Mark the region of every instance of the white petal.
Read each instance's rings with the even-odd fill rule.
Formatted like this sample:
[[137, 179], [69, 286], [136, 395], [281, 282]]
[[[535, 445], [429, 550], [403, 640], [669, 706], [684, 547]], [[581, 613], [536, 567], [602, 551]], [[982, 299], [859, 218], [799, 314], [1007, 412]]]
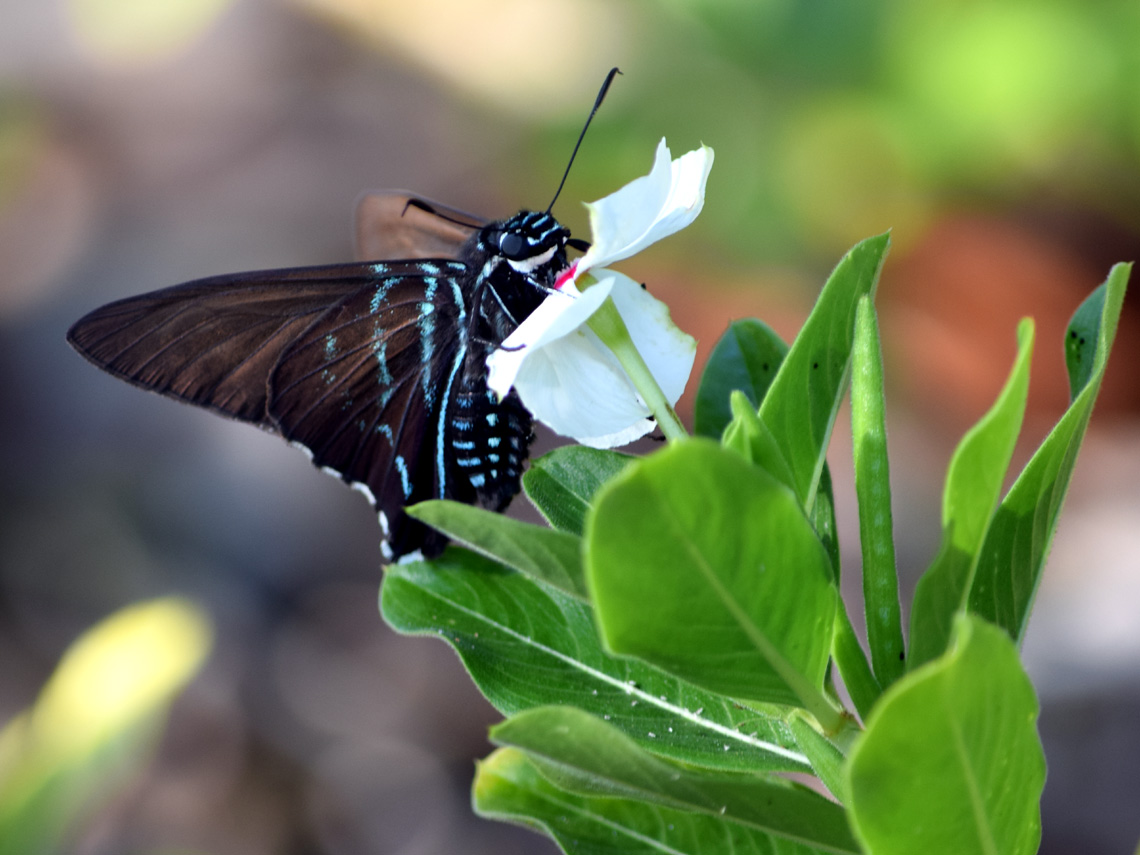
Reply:
[[635, 346], [650, 369], [659, 386], [671, 405], [675, 405], [685, 388], [695, 360], [697, 340], [678, 328], [671, 320], [668, 305], [654, 297], [631, 278], [615, 271], [600, 270], [593, 272], [600, 286], [612, 277], [612, 298], [628, 329]]
[[[559, 433], [595, 447], [613, 447], [626, 444], [653, 430], [655, 422], [613, 353], [588, 327], [582, 326], [565, 336], [544, 338], [543, 344], [530, 348], [515, 370], [514, 385], [524, 404], [535, 417]], [[632, 279], [614, 271], [594, 270], [597, 283], [583, 293], [583, 300], [597, 291], [613, 297], [634, 342], [670, 403], [675, 403], [683, 391], [695, 358], [695, 340], [671, 323], [667, 306], [647, 293]]]
[[663, 138], [657, 148], [654, 166], [649, 174], [633, 181], [609, 196], [588, 205], [593, 241], [591, 247], [579, 261], [578, 269], [581, 273], [590, 268], [601, 267], [629, 257], [655, 242], [683, 228], [692, 222], [702, 209], [706, 182], [713, 160], [713, 150], [705, 145], [670, 162], [670, 152]]
[[524, 404], [534, 416], [560, 434], [600, 448], [599, 441], [613, 436], [617, 442], [629, 442], [654, 428], [648, 412], [614, 355], [588, 327], [583, 327], [534, 351], [521, 367], [515, 382], [515, 388]]
[[651, 418], [644, 418], [615, 433], [592, 437], [577, 437], [579, 444], [598, 449], [605, 449], [616, 448], [630, 444], [650, 433], [656, 426], [656, 421]]
[[488, 358], [488, 385], [501, 399], [509, 392], [525, 362], [547, 344], [570, 333], [584, 324], [609, 295], [612, 285], [596, 285], [581, 293], [572, 282], [568, 282], [560, 291], [550, 294], [502, 343]]

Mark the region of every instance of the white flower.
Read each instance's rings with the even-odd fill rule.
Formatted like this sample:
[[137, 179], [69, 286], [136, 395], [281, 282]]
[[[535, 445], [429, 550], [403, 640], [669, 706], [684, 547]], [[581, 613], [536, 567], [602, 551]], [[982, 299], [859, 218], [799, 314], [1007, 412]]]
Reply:
[[713, 161], [713, 150], [706, 146], [688, 153], [674, 161], [670, 161], [670, 151], [663, 138], [658, 145], [654, 165], [649, 175], [636, 179], [614, 193], [594, 203], [587, 203], [593, 239], [591, 247], [578, 262], [578, 273], [628, 258], [653, 243], [678, 231], [691, 223], [703, 208], [705, 184]]
[[[671, 406], [684, 390], [695, 358], [695, 341], [670, 322], [668, 307], [627, 276], [603, 267], [627, 257], [690, 224], [702, 208], [706, 180], [713, 161], [713, 150], [704, 146], [671, 162], [669, 150], [662, 139], [651, 172], [597, 202], [588, 203], [593, 240], [590, 249], [558, 280], [557, 289], [488, 358], [490, 388], [503, 397], [513, 386], [532, 415], [556, 431], [593, 447], [612, 447], [627, 444], [651, 431], [656, 423], [612, 349], [586, 325], [593, 314], [611, 297], [635, 346]], [[577, 284], [588, 271], [592, 284], [579, 289]]]

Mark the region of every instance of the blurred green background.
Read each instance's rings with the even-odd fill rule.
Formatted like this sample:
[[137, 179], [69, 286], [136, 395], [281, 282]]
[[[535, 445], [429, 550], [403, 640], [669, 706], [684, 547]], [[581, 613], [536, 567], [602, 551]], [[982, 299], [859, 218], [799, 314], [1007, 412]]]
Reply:
[[[78, 827], [64, 852], [394, 853], [554, 851], [534, 835], [472, 819], [466, 800], [473, 758], [486, 753], [485, 728], [494, 718], [442, 644], [394, 637], [377, 616], [378, 529], [368, 506], [272, 437], [131, 389], [87, 366], [62, 340], [69, 324], [110, 299], [217, 273], [349, 260], [353, 203], [363, 189], [397, 187], [493, 218], [548, 204], [598, 85], [611, 65], [623, 70], [587, 138], [554, 213], [581, 236], [588, 235], [581, 205], [646, 172], [662, 135], [677, 154], [706, 142], [717, 151], [703, 215], [686, 231], [621, 266], [672, 305], [674, 320], [701, 340], [698, 364], [731, 318], [759, 315], [790, 339], [829, 269], [854, 241], [891, 227], [894, 247], [880, 287], [901, 571], [908, 591], [936, 547], [941, 478], [954, 442], [996, 395], [1015, 352], [1014, 325], [1026, 313], [1039, 321], [1027, 442], [1036, 443], [1066, 404], [1061, 339], [1066, 318], [1115, 262], [1140, 255], [1140, 5], [1122, 0], [800, 0], [398, 0], [0, 0], [0, 724], [31, 704], [69, 641], [116, 608], [154, 595], [186, 594], [205, 606], [217, 628], [214, 656], [173, 710], [167, 735], [135, 782]], [[1140, 834], [1140, 744], [1133, 727], [1140, 710], [1140, 382], [1140, 318], [1131, 297], [1024, 652], [1043, 699], [1042, 729], [1049, 761], [1042, 853], [1130, 852]], [[841, 420], [832, 451], [848, 580], [857, 585], [857, 525], [849, 489], [849, 438]]]

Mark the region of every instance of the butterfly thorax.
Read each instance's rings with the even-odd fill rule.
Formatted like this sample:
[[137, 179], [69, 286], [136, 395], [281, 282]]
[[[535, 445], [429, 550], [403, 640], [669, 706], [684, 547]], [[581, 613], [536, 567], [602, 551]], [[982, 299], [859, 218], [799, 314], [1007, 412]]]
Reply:
[[548, 213], [523, 211], [509, 219], [488, 224], [471, 237], [461, 253], [461, 259], [468, 265], [475, 277], [472, 294], [475, 323], [473, 338], [489, 341], [493, 349], [539, 306], [550, 292], [558, 276], [567, 266], [565, 245], [570, 233]]

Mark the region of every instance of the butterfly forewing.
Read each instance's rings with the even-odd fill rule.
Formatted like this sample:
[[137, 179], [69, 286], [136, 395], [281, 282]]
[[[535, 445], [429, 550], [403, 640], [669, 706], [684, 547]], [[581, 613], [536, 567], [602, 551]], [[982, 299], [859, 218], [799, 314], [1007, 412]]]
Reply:
[[266, 382], [282, 351], [333, 305], [365, 286], [373, 275], [362, 265], [335, 266], [258, 272], [215, 277], [122, 300], [97, 309], [76, 323], [68, 333], [68, 341], [92, 363], [136, 385], [258, 425], [269, 426], [266, 420]]

